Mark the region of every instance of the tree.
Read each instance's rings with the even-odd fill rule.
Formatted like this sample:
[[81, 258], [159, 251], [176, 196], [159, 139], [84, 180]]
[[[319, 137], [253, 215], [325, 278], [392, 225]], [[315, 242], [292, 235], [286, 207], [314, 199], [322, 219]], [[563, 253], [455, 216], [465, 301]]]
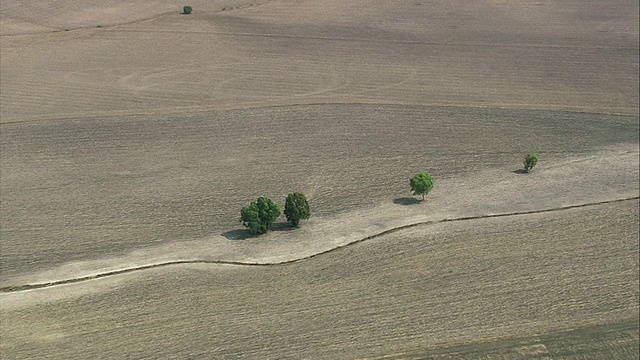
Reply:
[[244, 226], [253, 234], [264, 234], [270, 229], [272, 224], [281, 214], [280, 206], [268, 198], [262, 196], [257, 198], [257, 200], [253, 202], [248, 206], [241, 209], [241, 220]]
[[298, 227], [300, 219], [308, 219], [310, 216], [310, 210], [308, 202], [306, 198], [303, 194], [295, 192], [288, 195], [285, 202], [285, 206], [284, 213], [288, 220], [294, 227]]
[[433, 181], [430, 175], [425, 172], [420, 172], [410, 179], [410, 184], [411, 190], [414, 195], [422, 195], [422, 201], [425, 197], [433, 188]]
[[524, 162], [524, 168], [527, 173], [536, 165], [538, 161], [538, 157], [536, 153], [532, 152], [525, 157]]
[[191, 14], [193, 9], [192, 10], [192, 6], [186, 5], [184, 6], [183, 7], [183, 14]]

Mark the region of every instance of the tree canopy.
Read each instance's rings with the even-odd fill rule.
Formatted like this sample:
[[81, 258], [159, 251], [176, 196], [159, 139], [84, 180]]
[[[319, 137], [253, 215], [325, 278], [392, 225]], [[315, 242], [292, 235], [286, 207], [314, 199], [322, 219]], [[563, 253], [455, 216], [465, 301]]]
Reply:
[[308, 202], [306, 198], [303, 194], [295, 192], [288, 195], [285, 202], [285, 206], [284, 213], [288, 220], [294, 227], [298, 227], [299, 223], [301, 219], [308, 219], [310, 216], [310, 210]]
[[433, 188], [433, 181], [431, 177], [428, 173], [424, 172], [420, 172], [410, 179], [410, 184], [411, 190], [414, 195], [422, 195], [422, 201], [425, 197]]
[[274, 221], [280, 216], [281, 212], [280, 206], [269, 198], [261, 196], [257, 198], [257, 200], [253, 202], [248, 206], [241, 209], [241, 220], [244, 226], [253, 234], [264, 234], [270, 229]]
[[526, 172], [528, 172], [536, 165], [538, 161], [538, 157], [536, 153], [532, 152], [525, 157], [524, 162], [524, 168]]

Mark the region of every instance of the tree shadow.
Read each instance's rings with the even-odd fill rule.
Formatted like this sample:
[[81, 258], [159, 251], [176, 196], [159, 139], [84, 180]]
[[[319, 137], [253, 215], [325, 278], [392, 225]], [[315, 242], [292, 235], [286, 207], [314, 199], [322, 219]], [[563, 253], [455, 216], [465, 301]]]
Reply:
[[524, 169], [517, 169], [511, 172], [514, 172], [512, 173], [519, 174], [526, 174], [530, 173], [528, 172]]
[[420, 203], [420, 200], [417, 199], [413, 197], [401, 197], [393, 200], [393, 203], [399, 205], [405, 205], [403, 206], [414, 205]]
[[256, 237], [251, 232], [246, 229], [237, 229], [233, 230], [227, 231], [221, 234], [223, 236], [229, 240], [247, 240], [245, 239]]
[[[255, 235], [251, 233], [248, 229], [233, 229], [235, 230], [230, 230], [220, 234], [229, 240], [235, 240], [233, 241], [242, 240], [246, 240], [246, 239], [259, 237], [261, 235]], [[274, 223], [269, 231], [278, 231], [276, 232], [291, 231], [298, 228], [292, 226], [289, 222], [281, 222], [277, 223]]]
[[272, 231], [289, 231], [296, 230], [297, 228], [293, 226], [288, 222], [280, 222], [278, 223], [274, 223], [271, 228]]

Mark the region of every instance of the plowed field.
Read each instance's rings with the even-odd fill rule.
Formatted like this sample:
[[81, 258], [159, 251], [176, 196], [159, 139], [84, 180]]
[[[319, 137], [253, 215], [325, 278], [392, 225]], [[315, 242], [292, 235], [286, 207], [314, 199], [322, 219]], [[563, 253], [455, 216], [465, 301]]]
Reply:
[[[626, 1], [413, 1], [409, 2], [343, 1], [195, 1], [193, 15], [178, 14], [185, 4], [160, 0], [131, 4], [117, 0], [36, 2], [7, 0], [0, 4], [0, 358], [393, 358], [638, 358], [639, 282], [639, 107], [638, 4]], [[293, 190], [309, 197], [314, 216], [295, 231], [280, 223], [267, 235], [249, 238], [238, 220], [240, 208], [261, 194], [280, 202]], [[422, 169], [434, 176], [435, 188], [422, 203], [408, 192], [408, 178]], [[530, 174], [520, 173], [522, 157], [532, 150], [541, 158]]]

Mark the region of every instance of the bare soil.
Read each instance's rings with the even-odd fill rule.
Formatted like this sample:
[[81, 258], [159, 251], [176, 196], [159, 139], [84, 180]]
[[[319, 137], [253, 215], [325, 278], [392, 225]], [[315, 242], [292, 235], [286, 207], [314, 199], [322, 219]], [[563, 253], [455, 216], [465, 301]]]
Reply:
[[[15, 35], [34, 34], [46, 32], [68, 31], [81, 29], [111, 26], [126, 23], [132, 23], [181, 13], [185, 2], [173, 0], [155, 0], [140, 2], [129, 2], [121, 0], [108, 0], [104, 1], [90, 0], [80, 2], [74, 1], [58, 1], [36, 2], [25, 0], [4, 1], [0, 6], [0, 35]], [[197, 12], [203, 11], [210, 12], [232, 10], [249, 6], [259, 5], [264, 2], [245, 0], [195, 0], [187, 2]]]
[[[153, 358], [162, 357], [231, 358], [356, 358], [398, 354], [410, 355], [465, 354], [459, 347], [467, 344], [466, 358], [495, 355], [496, 350], [490, 343], [513, 339], [529, 339], [522, 345], [501, 350], [515, 359], [525, 349], [529, 358], [552, 357], [632, 357], [637, 346], [638, 246], [638, 200], [581, 208], [561, 212], [445, 223], [409, 229], [353, 245], [306, 261], [285, 266], [253, 267], [210, 265], [184, 265], [157, 269], [89, 282], [14, 294], [3, 294], [2, 352], [26, 357], [56, 358], [63, 357]], [[557, 332], [601, 326], [596, 334], [626, 323], [619, 335], [588, 340], [592, 334], [558, 336]], [[530, 348], [534, 344], [545, 344], [547, 353]]]
[[[404, 3], [357, 0], [193, 1], [194, 15], [179, 15], [183, 2], [157, 0], [133, 4], [116, 0], [83, 2], [4, 0], [0, 12], [0, 354], [12, 358], [638, 358], [638, 286], [639, 104], [638, 3], [626, 1], [416, 1]], [[238, 222], [239, 209], [260, 194], [281, 202], [293, 190], [309, 196], [314, 216], [296, 231], [281, 224], [267, 236], [248, 238]], [[437, 185], [424, 202], [412, 201], [407, 179], [422, 169], [431, 173]], [[26, 291], [21, 286], [89, 277], [158, 264], [170, 265]], [[522, 156], [536, 150], [541, 161], [531, 174], [520, 174]], [[265, 266], [222, 265], [215, 262], [261, 264]]]
[[605, 8], [600, 2], [564, 1], [560, 4], [545, 3], [535, 6], [521, 0], [517, 6], [508, 2], [481, 2], [472, 6], [466, 1], [415, 2], [402, 5], [361, 1], [331, 1], [278, 1], [232, 11], [204, 11], [188, 16], [174, 13], [155, 19], [124, 25], [65, 32], [2, 37], [2, 82], [0, 86], [0, 120], [6, 122], [34, 119], [111, 114], [172, 112], [184, 110], [309, 103], [361, 102], [575, 110], [638, 115], [638, 4], [622, 0], [608, 2]]
[[[317, 225], [311, 228], [314, 235], [301, 235], [303, 230], [281, 235], [308, 239], [304, 243], [334, 244], [333, 223], [338, 223], [340, 237], [365, 232], [375, 223], [385, 223], [385, 216], [405, 222], [415, 215], [430, 215], [435, 220], [452, 217], [546, 209], [638, 195], [638, 146], [637, 117], [511, 110], [378, 105], [316, 105], [200, 113], [191, 115], [45, 121], [4, 125], [0, 137], [3, 173], [0, 188], [3, 246], [1, 266], [4, 285], [11, 276], [53, 268], [66, 263], [120, 257], [136, 249], [154, 253], [157, 246], [169, 246], [177, 241], [219, 242], [224, 249], [230, 246], [225, 233], [242, 229], [238, 210], [261, 194], [282, 203], [288, 192], [300, 191], [308, 195]], [[420, 170], [428, 170], [436, 181], [435, 189], [423, 206], [397, 206], [393, 200], [409, 196], [408, 178]], [[512, 172], [522, 167], [521, 158], [534, 148], [542, 158], [538, 167], [528, 176]], [[272, 243], [263, 237], [232, 245], [243, 253], [263, 242]], [[196, 250], [186, 258], [200, 257], [210, 251]]]

